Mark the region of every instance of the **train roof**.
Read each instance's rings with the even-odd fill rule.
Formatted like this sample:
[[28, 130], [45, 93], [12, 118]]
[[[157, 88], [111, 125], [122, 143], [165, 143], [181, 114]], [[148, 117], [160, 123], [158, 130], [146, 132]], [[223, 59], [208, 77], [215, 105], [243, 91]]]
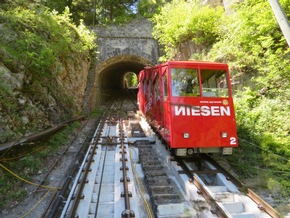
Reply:
[[199, 65], [206, 66], [223, 67], [227, 67], [229, 66], [225, 63], [214, 62], [206, 61], [199, 61], [192, 60], [188, 61], [168, 61], [164, 63], [162, 63], [154, 67], [163, 66], [167, 66], [165, 65], [174, 66], [181, 66], [179, 67], [185, 66], [183, 67], [190, 66], [195, 66]]
[[225, 63], [214, 62], [206, 61], [197, 61], [191, 60], [193, 61], [169, 61], [165, 63], [166, 65], [166, 63], [170, 65], [214, 65], [225, 66], [229, 66]]

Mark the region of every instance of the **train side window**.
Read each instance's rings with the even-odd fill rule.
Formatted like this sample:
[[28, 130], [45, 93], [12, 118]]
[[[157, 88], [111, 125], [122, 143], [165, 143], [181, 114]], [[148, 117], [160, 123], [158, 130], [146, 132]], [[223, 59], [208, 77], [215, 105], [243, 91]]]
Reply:
[[171, 78], [172, 96], [200, 96], [199, 82], [198, 75], [198, 70], [189, 68], [188, 69], [182, 68], [172, 68], [171, 71]]
[[168, 86], [167, 77], [167, 73], [166, 71], [162, 78], [163, 87], [164, 95], [164, 101], [167, 99], [168, 95]]
[[229, 97], [229, 92], [227, 79], [226, 75], [226, 71], [222, 70], [209, 70], [203, 69], [201, 70], [202, 84], [202, 95], [205, 97]]
[[147, 92], [147, 86], [146, 88], [147, 82], [146, 78], [144, 78], [143, 83], [143, 91], [145, 96]]
[[157, 75], [154, 81], [154, 97], [155, 95], [154, 99], [155, 103], [154, 101], [155, 105], [156, 103], [160, 98], [159, 85], [159, 75]]

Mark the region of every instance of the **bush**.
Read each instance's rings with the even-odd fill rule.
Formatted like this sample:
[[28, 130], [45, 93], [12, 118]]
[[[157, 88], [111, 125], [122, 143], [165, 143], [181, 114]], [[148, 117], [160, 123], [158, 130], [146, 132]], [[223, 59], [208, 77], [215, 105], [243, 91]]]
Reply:
[[5, 57], [4, 64], [15, 62], [14, 69], [17, 73], [19, 64], [21, 64], [29, 71], [33, 72], [35, 77], [45, 77], [49, 78], [58, 72], [52, 70], [53, 64], [56, 63], [57, 59], [67, 58], [72, 52], [81, 52], [85, 53], [89, 56], [89, 50], [94, 48], [95, 44], [94, 43], [95, 37], [82, 23], [78, 27], [73, 25], [70, 19], [70, 15], [68, 10], [65, 10], [64, 14], [59, 14], [56, 12], [51, 12], [47, 9], [43, 7], [37, 10], [22, 9], [18, 7], [8, 11], [0, 10], [0, 17], [1, 23], [4, 23], [1, 43], [1, 52]]
[[173, 58], [175, 55], [177, 50], [175, 49], [183, 42], [189, 40], [194, 42], [198, 47], [202, 48], [206, 48], [211, 47], [213, 43], [217, 41], [219, 37], [220, 19], [223, 11], [221, 7], [213, 8], [209, 6], [203, 6], [196, 2], [189, 2], [181, 0], [173, 0], [172, 3], [168, 3], [162, 8], [160, 13], [155, 15], [152, 19], [155, 24], [153, 34], [156, 39], [158, 39], [159, 43], [164, 49], [164, 56], [161, 58], [164, 60]]

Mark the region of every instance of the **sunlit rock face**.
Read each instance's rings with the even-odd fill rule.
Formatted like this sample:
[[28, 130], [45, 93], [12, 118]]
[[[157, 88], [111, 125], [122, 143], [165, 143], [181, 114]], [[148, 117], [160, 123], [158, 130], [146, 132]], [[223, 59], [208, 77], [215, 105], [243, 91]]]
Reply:
[[80, 54], [71, 54], [71, 58], [66, 59], [61, 61], [60, 64], [62, 70], [61, 71], [58, 77], [57, 76], [58, 85], [62, 87], [64, 91], [66, 96], [68, 96], [73, 100], [75, 108], [74, 107], [73, 113], [81, 112], [84, 94], [86, 87], [88, 74], [90, 67], [90, 63], [87, 59], [83, 54], [79, 53]]
[[62, 57], [55, 57], [55, 61], [51, 67], [43, 72], [32, 72], [26, 66], [15, 63], [18, 61], [11, 62], [5, 66], [0, 62], [0, 95], [0, 144], [19, 139], [24, 136], [39, 132], [47, 128], [69, 119], [83, 111], [85, 107], [89, 108], [87, 112], [96, 108], [101, 101], [101, 97], [111, 95], [113, 90], [118, 90], [123, 88], [123, 78], [126, 73], [133, 72], [137, 75], [145, 66], [156, 64], [158, 60], [159, 51], [157, 42], [152, 36], [152, 25], [147, 19], [137, 19], [125, 25], [117, 25], [95, 28], [94, 30], [97, 35], [97, 59], [92, 61], [94, 66], [91, 65], [91, 61], [88, 54], [77, 52], [72, 52]]
[[84, 54], [78, 53], [72, 53], [68, 59], [58, 60], [52, 70], [55, 74], [49, 78], [35, 78], [32, 73], [27, 71], [24, 66], [18, 66], [17, 70], [11, 70], [6, 66], [0, 62], [0, 114], [0, 144], [16, 140], [28, 135], [41, 131], [79, 114], [82, 109], [83, 98], [86, 86], [88, 73], [90, 66], [90, 62]]

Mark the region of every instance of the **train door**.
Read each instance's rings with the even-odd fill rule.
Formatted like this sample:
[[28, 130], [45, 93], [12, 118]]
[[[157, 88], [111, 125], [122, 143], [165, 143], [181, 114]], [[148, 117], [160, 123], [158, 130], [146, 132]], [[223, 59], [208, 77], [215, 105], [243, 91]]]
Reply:
[[161, 121], [161, 114], [162, 116], [161, 109], [160, 92], [160, 85], [159, 87], [160, 80], [159, 82], [160, 75], [158, 71], [158, 69], [155, 69], [154, 77], [155, 76], [153, 83], [154, 93], [154, 100], [153, 104], [154, 106], [154, 118], [159, 124]]
[[139, 81], [138, 88], [138, 100], [139, 108], [142, 112], [142, 113], [146, 112], [144, 110], [144, 71], [141, 71], [138, 76], [138, 83]]
[[[215, 148], [219, 151], [218, 147], [224, 147], [237, 146], [235, 129], [236, 129], [235, 122], [233, 102], [231, 97], [229, 80], [228, 77], [228, 71], [225, 69], [219, 69], [207, 67], [202, 67], [200, 71], [202, 87], [202, 100], [201, 107], [208, 110], [205, 112], [203, 117], [204, 121], [203, 131], [209, 133], [204, 135], [203, 144], [208, 145], [205, 147], [211, 147]], [[230, 149], [224, 149], [224, 153], [233, 151]]]
[[147, 99], [145, 113], [148, 120], [152, 120], [154, 118], [153, 109], [153, 80], [152, 82], [153, 78], [152, 71], [151, 69], [146, 71], [147, 82], [146, 85], [146, 91], [145, 95], [147, 96], [146, 99]]
[[168, 73], [169, 71], [168, 66], [165, 66], [161, 68], [162, 76], [161, 85], [163, 97], [162, 95], [162, 106], [161, 111], [162, 109], [162, 114], [161, 118], [163, 119], [163, 128], [161, 134], [162, 134], [164, 139], [169, 143], [170, 143], [170, 130], [169, 130], [171, 110], [169, 94], [168, 89], [168, 83], [169, 85], [168, 78]]

